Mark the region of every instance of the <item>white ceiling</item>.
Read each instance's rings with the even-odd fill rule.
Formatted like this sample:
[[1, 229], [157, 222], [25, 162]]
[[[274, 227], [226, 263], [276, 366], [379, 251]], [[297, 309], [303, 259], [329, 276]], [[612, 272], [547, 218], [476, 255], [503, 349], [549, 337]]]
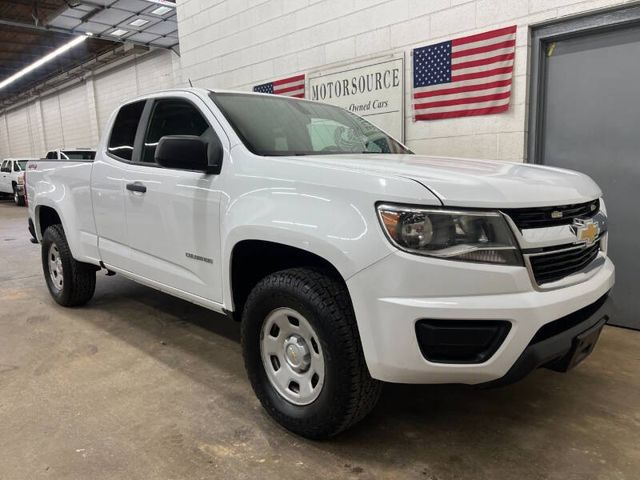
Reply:
[[[167, 0], [95, 0], [89, 1], [73, 0], [66, 3], [71, 6], [63, 11], [60, 15], [49, 21], [48, 25], [78, 33], [90, 33], [97, 37], [115, 41], [127, 41], [154, 47], [173, 48], [178, 47], [178, 36], [175, 3]], [[162, 15], [152, 12], [162, 6], [167, 11]], [[147, 23], [136, 26], [130, 24], [138, 19]], [[126, 32], [119, 35], [113, 35], [120, 30]]]

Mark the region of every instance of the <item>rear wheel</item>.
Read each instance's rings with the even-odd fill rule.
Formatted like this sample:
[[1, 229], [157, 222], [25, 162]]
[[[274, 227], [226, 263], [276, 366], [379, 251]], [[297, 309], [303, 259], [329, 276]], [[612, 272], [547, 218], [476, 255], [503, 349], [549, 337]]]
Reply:
[[18, 189], [16, 185], [13, 185], [13, 189], [14, 201], [17, 206], [24, 206], [25, 204], [25, 199], [23, 195], [20, 195]]
[[93, 296], [95, 289], [97, 266], [76, 261], [71, 254], [62, 225], [54, 225], [47, 228], [44, 234], [42, 242], [42, 262], [45, 279], [51, 295], [58, 304], [69, 307], [82, 305], [88, 302]]
[[259, 282], [247, 299], [242, 320], [242, 343], [245, 366], [254, 391], [268, 413], [278, 422], [290, 431], [309, 438], [322, 439], [334, 436], [357, 422], [374, 408], [380, 393], [380, 383], [370, 377], [363, 355], [358, 332], [348, 292], [342, 282], [322, 272], [310, 269], [297, 268], [273, 273]]

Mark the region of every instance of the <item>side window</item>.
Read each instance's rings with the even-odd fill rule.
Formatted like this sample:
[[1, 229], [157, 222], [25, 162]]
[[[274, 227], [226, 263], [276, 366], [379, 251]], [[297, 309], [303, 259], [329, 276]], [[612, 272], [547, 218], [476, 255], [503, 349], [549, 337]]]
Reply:
[[134, 142], [138, 125], [140, 119], [145, 105], [145, 101], [141, 101], [123, 106], [117, 114], [111, 133], [108, 145], [108, 152], [124, 160], [132, 160], [133, 156]]
[[47, 153], [46, 158], [47, 159], [55, 159], [55, 153], [52, 151], [51, 151]]
[[144, 144], [142, 158], [142, 162], [149, 163], [154, 163], [155, 151], [159, 141], [163, 136], [172, 135], [190, 135], [202, 137], [206, 141], [208, 137], [217, 135], [213, 130], [196, 107], [187, 101], [179, 99], [161, 99], [155, 103], [144, 140]]
[[6, 173], [10, 172], [9, 163], [8, 161], [4, 161], [1, 166], [0, 169], [1, 172]]

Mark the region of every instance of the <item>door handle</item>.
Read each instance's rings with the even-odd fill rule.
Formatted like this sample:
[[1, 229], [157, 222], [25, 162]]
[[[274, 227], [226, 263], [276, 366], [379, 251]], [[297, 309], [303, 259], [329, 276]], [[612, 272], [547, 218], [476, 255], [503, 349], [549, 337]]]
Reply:
[[146, 193], [147, 189], [147, 187], [143, 184], [139, 182], [133, 182], [135, 183], [130, 183], [126, 185], [126, 189], [133, 192]]

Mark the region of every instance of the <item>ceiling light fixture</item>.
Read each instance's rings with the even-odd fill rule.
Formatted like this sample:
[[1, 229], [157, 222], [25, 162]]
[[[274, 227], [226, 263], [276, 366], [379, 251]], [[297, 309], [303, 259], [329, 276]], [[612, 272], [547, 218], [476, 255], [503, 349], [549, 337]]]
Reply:
[[88, 37], [85, 35], [77, 37], [52, 52], [48, 54], [19, 71], [4, 80], [0, 84], [0, 89], [1, 89], [14, 82], [34, 70], [85, 41]]
[[165, 6], [161, 6], [151, 11], [151, 13], [160, 16], [162, 16], [169, 12], [172, 9], [170, 8]]
[[139, 27], [144, 25], [150, 21], [140, 18], [136, 19], [128, 24], [132, 26]]
[[163, 5], [171, 8], [175, 8], [176, 6], [175, 1], [173, 0], [145, 0], [150, 3], [154, 3], [159, 5]]
[[115, 30], [108, 35], [119, 37], [120, 37], [127, 33], [128, 33], [128, 31], [123, 29], [117, 29]]
[[175, 1], [169, 0], [146, 0], [147, 2], [155, 4], [160, 5], [160, 6], [151, 11], [152, 14], [160, 16], [164, 16], [166, 14], [170, 11], [175, 9], [176, 7]]

